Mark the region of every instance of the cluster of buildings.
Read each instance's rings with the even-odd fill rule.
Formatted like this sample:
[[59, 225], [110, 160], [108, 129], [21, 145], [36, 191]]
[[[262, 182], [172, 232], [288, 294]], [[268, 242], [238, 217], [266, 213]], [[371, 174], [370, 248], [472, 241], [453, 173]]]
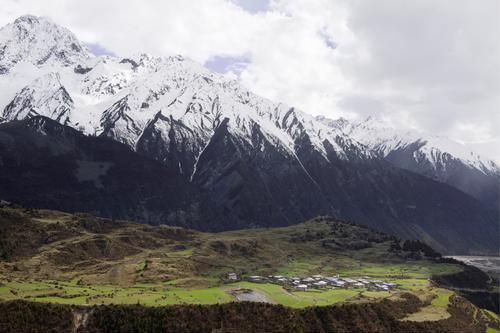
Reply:
[[[271, 275], [266, 277], [254, 275], [244, 278], [248, 281], [256, 283], [272, 283], [281, 285], [293, 289], [303, 291], [310, 289], [337, 288], [352, 288], [356, 289], [360, 288], [364, 288], [375, 291], [389, 291], [397, 288], [396, 284], [372, 279], [368, 277], [358, 278], [341, 278], [337, 275], [332, 277], [325, 277], [321, 275], [315, 275], [303, 278], [295, 277], [288, 277], [280, 275]], [[234, 273], [228, 273], [228, 280], [239, 280], [238, 276]]]

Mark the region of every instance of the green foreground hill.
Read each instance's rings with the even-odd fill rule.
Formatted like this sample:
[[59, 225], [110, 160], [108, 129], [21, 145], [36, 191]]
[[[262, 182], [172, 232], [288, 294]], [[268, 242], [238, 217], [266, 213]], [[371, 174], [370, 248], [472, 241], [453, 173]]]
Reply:
[[29, 276], [33, 280], [49, 280], [72, 281], [80, 285], [106, 284], [124, 286], [153, 283], [174, 283], [186, 287], [215, 286], [227, 272], [234, 272], [240, 275], [262, 275], [275, 274], [299, 276], [315, 274], [357, 276], [362, 275], [397, 278], [426, 278], [434, 274], [458, 272], [462, 267], [452, 264], [437, 264], [424, 255], [429, 248], [418, 242], [416, 247], [409, 243], [365, 227], [324, 217], [320, 217], [298, 225], [283, 228], [255, 229], [217, 233], [204, 233], [165, 225], [153, 226], [99, 218], [86, 214], [72, 214], [42, 210], [29, 210], [3, 205], [0, 209], [0, 251], [2, 279], [14, 281], [22, 280]]
[[[414, 298], [412, 310], [400, 315], [398, 321], [412, 323], [454, 321], [455, 307], [463, 307], [462, 303], [474, 310], [483, 326], [499, 327], [496, 318], [487, 321], [492, 316], [460, 298], [452, 291], [438, 287], [429, 280], [431, 276], [445, 276], [462, 272], [464, 267], [453, 262], [444, 263], [434, 251], [422, 243], [402, 240], [365, 227], [327, 217], [320, 217], [298, 225], [282, 228], [254, 229], [217, 233], [206, 233], [163, 225], [152, 226], [99, 218], [86, 214], [69, 214], [55, 211], [26, 209], [3, 203], [0, 207], [0, 299], [9, 310], [20, 300], [86, 306], [105, 304], [138, 304], [157, 307], [169, 305], [210, 304], [214, 305], [235, 302], [239, 291], [252, 291], [262, 301], [294, 308], [340, 304], [370, 304], [382, 301], [395, 302], [407, 302], [410, 293]], [[319, 274], [327, 276], [356, 277], [366, 276], [396, 283], [399, 288], [391, 291], [375, 291], [364, 288], [355, 289], [329, 288], [321, 290], [294, 291], [276, 284], [227, 281], [227, 275], [230, 271], [243, 278], [253, 275], [278, 275], [303, 277]]]

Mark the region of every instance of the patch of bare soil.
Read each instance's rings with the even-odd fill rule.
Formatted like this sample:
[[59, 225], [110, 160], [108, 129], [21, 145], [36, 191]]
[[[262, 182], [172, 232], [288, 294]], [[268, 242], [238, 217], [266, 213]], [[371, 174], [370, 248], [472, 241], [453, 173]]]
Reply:
[[267, 297], [263, 294], [259, 292], [252, 289], [245, 288], [242, 288], [238, 289], [232, 290], [228, 293], [237, 299], [235, 300], [242, 301], [256, 302], [267, 303], [271, 303]]

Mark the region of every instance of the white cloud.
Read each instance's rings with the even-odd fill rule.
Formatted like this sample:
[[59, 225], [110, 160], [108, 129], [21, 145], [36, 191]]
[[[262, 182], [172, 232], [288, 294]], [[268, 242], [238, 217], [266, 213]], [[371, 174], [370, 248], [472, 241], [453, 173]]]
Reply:
[[28, 13], [36, 15], [48, 16], [57, 23], [67, 27], [75, 33], [79, 38], [88, 43], [96, 43], [117, 54], [128, 55], [139, 52], [149, 52], [157, 54], [184, 54], [202, 63], [214, 54], [236, 55], [245, 52], [248, 47], [248, 40], [253, 38], [258, 21], [254, 16], [232, 2], [221, 0], [174, 1], [150, 0], [146, 2], [137, 0], [48, 0], [43, 2], [36, 0], [6, 0], [9, 11], [0, 9], [0, 24], [5, 24], [13, 20], [19, 15]]
[[493, 0], [434, 1], [368, 0], [193, 0], [106, 0], [4, 0], [0, 13], [0, 26], [12, 21], [18, 16], [27, 13], [48, 16], [58, 23], [67, 27], [86, 43], [96, 44], [122, 56], [144, 51], [159, 54], [183, 54], [203, 63], [212, 59], [251, 59], [250, 63], [238, 67], [237, 73], [243, 83], [258, 94], [299, 107], [310, 113], [353, 118], [376, 114], [389, 118], [396, 124], [404, 124], [452, 137], [500, 158], [500, 151], [491, 142], [500, 142], [500, 75], [500, 2]]

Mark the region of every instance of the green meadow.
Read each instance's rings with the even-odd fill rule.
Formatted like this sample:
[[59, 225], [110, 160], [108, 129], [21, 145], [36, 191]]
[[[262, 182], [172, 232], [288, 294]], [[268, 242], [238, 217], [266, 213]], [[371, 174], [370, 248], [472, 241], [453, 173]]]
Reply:
[[126, 287], [103, 285], [81, 286], [71, 282], [51, 281], [39, 282], [7, 283], [0, 287], [0, 299], [5, 300], [19, 299], [66, 304], [88, 305], [101, 304], [139, 304], [151, 306], [159, 306], [177, 304], [212, 304], [236, 301], [235, 297], [231, 295], [231, 291], [242, 289], [252, 290], [264, 296], [268, 302], [297, 308], [328, 305], [357, 299], [362, 300], [373, 300], [392, 296], [393, 292], [371, 291], [364, 289], [328, 289], [301, 291], [288, 291], [279, 285], [268, 283], [261, 284], [243, 281], [209, 288], [186, 288], [178, 287], [171, 283], [155, 284], [142, 284]]

